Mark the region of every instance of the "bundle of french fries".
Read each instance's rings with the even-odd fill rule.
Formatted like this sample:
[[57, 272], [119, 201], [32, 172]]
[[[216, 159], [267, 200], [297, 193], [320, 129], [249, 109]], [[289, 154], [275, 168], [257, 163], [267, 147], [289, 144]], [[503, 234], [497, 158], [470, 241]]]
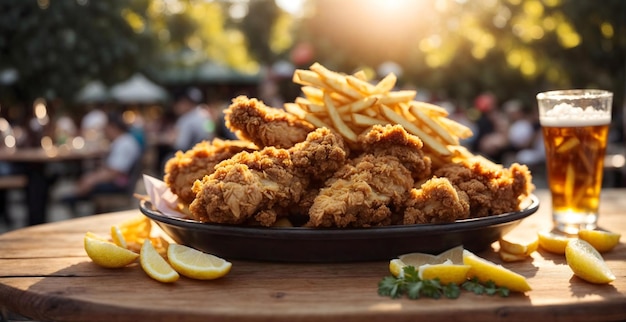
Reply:
[[400, 124], [410, 133], [419, 137], [423, 142], [425, 151], [434, 162], [446, 163], [456, 157], [467, 158], [474, 156], [458, 142], [473, 135], [471, 129], [449, 118], [446, 110], [438, 106], [424, 102], [415, 101], [416, 90], [393, 90], [396, 85], [397, 77], [393, 74], [388, 75], [375, 84], [368, 82], [365, 73], [361, 71], [348, 75], [332, 71], [315, 62], [308, 70], [297, 69], [293, 76], [293, 82], [302, 85], [303, 97], [298, 97], [295, 102], [285, 104], [286, 111], [317, 126], [333, 129], [339, 133], [351, 144], [355, 143], [358, 135], [373, 125]]

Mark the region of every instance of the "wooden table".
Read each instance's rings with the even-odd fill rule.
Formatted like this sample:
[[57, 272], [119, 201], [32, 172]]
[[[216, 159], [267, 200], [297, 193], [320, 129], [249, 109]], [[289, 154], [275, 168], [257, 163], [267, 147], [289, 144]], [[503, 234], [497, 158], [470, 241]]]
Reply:
[[48, 149], [40, 148], [42, 147], [22, 148], [8, 151], [6, 150], [0, 150], [0, 161], [8, 162], [20, 165], [21, 169], [27, 177], [26, 196], [26, 202], [28, 209], [28, 225], [35, 225], [47, 222], [47, 208], [49, 193], [49, 181], [46, 171], [46, 164], [57, 162], [72, 162], [84, 160], [101, 158], [108, 152], [108, 148], [95, 145], [82, 149], [66, 149], [53, 147]]
[[[83, 249], [83, 237], [86, 231], [108, 234], [109, 226], [140, 212], [126, 211], [30, 227], [0, 235], [0, 308], [34, 319], [48, 321], [364, 321], [502, 321], [581, 321], [626, 320], [626, 246], [623, 242], [603, 256], [618, 279], [608, 285], [593, 285], [574, 277], [563, 256], [538, 251], [527, 261], [503, 265], [527, 277], [533, 290], [524, 294], [515, 293], [506, 298], [475, 295], [464, 291], [459, 299], [391, 299], [377, 295], [377, 283], [388, 274], [388, 262], [319, 264], [278, 263], [234, 261], [230, 274], [216, 281], [197, 281], [183, 277], [174, 284], [162, 284], [149, 278], [138, 265], [117, 269], [100, 268], [90, 261]], [[600, 225], [626, 236], [626, 189], [603, 191]], [[550, 199], [546, 191], [537, 191], [542, 203], [538, 212], [524, 220], [513, 232], [533, 234], [538, 230], [551, 227], [549, 211]], [[491, 248], [479, 254], [500, 264], [496, 253]]]

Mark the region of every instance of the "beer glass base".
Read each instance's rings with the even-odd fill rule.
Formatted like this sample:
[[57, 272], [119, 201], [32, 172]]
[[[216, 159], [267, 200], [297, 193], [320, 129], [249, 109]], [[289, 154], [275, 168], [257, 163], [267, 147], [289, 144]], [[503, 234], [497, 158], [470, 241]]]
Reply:
[[561, 212], [553, 212], [553, 220], [555, 229], [561, 232], [568, 234], [578, 234], [578, 231], [582, 229], [595, 229], [597, 226], [597, 221], [598, 217], [597, 214], [591, 213], [562, 212]]

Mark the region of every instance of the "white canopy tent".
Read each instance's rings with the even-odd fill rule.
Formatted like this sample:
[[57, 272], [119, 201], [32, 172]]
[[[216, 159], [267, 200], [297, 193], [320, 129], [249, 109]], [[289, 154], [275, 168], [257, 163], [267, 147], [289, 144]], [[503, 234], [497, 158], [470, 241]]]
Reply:
[[75, 97], [75, 100], [80, 103], [92, 103], [108, 101], [110, 99], [110, 95], [108, 90], [106, 86], [100, 81], [93, 81], [88, 83], [79, 91]]
[[168, 99], [168, 94], [165, 89], [151, 81], [139, 72], [123, 82], [115, 85], [111, 87], [110, 92], [111, 95], [114, 100], [123, 103], [152, 103], [164, 101]]

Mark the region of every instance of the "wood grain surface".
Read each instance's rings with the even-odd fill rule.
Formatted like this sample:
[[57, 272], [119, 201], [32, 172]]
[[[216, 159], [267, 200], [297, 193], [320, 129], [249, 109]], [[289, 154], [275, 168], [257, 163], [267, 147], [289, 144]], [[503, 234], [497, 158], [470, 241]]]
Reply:
[[[537, 251], [528, 261], [502, 264], [528, 278], [533, 290], [523, 294], [515, 293], [506, 298], [475, 295], [464, 291], [459, 299], [391, 299], [377, 295], [377, 283], [388, 274], [388, 262], [313, 264], [234, 261], [232, 270], [225, 278], [212, 281], [197, 281], [183, 277], [173, 284], [163, 284], [149, 278], [137, 263], [122, 269], [107, 269], [96, 266], [86, 255], [83, 248], [83, 236], [88, 231], [108, 235], [110, 226], [138, 213], [136, 210], [87, 217], [61, 222], [34, 226], [0, 235], [0, 309], [42, 321], [340, 321], [477, 321], [626, 321], [626, 246], [623, 242], [603, 256], [618, 279], [607, 285], [593, 285], [574, 277], [563, 256]], [[626, 235], [626, 190], [604, 190], [601, 204], [600, 227]], [[535, 234], [539, 229], [550, 229], [550, 198], [546, 191], [537, 191], [542, 202], [539, 211], [522, 222], [512, 233], [521, 234]], [[478, 254], [499, 264], [495, 242], [491, 249]]]

